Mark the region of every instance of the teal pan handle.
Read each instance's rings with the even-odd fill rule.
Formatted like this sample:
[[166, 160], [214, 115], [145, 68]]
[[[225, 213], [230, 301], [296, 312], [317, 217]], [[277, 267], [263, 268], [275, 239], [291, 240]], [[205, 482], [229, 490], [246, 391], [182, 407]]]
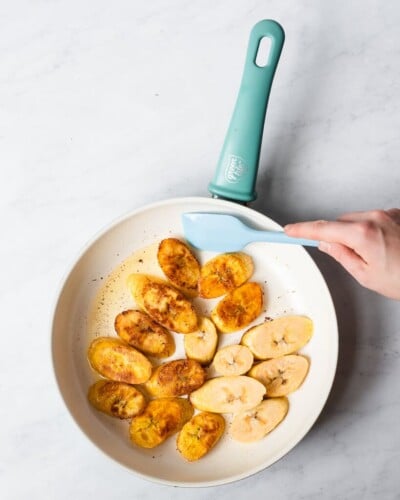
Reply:
[[[284, 42], [284, 31], [278, 23], [272, 20], [263, 20], [256, 24], [251, 31], [242, 80], [235, 107], [213, 179], [209, 186], [210, 193], [215, 197], [228, 199], [243, 202], [249, 202], [256, 198], [255, 188], [266, 110], [273, 80]], [[264, 67], [256, 64], [257, 56], [261, 40], [265, 37], [270, 38], [270, 45], [268, 58]]]

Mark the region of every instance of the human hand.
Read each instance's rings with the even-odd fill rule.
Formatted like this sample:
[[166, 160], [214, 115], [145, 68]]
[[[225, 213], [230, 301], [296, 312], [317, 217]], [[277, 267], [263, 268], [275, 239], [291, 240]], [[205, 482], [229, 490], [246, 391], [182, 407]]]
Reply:
[[286, 225], [284, 229], [289, 236], [320, 240], [319, 249], [333, 257], [362, 285], [381, 294], [394, 299], [400, 300], [400, 209], [394, 208], [388, 210], [377, 210], [348, 213], [341, 216], [335, 221], [320, 220]]

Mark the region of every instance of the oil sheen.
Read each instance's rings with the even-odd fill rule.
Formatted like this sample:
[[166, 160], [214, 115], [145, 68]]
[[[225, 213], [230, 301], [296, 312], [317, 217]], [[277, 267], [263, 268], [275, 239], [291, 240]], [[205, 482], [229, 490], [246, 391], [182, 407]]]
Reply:
[[95, 296], [88, 318], [88, 342], [92, 341], [94, 338], [104, 336], [115, 336], [114, 322], [117, 315], [123, 311], [129, 309], [135, 309], [136, 307], [127, 285], [127, 280], [130, 274], [135, 273], [142, 273], [157, 276], [163, 279], [163, 274], [158, 264], [157, 258], [158, 242], [157, 242], [146, 247], [139, 249], [119, 264], [108, 276], [104, 278], [104, 283]]

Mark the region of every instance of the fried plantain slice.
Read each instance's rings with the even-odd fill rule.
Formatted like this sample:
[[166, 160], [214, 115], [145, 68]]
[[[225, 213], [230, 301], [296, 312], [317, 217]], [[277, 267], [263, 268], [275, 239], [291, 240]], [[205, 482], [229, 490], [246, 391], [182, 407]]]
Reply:
[[161, 398], [150, 401], [142, 414], [132, 419], [129, 431], [131, 441], [138, 446], [145, 448], [153, 448], [159, 445], [163, 442], [170, 436], [179, 431], [188, 420], [192, 417], [194, 410], [188, 399], [178, 398]]
[[220, 332], [225, 333], [230, 333], [241, 329], [245, 327], [258, 317], [261, 312], [263, 305], [263, 293], [259, 284], [252, 282], [248, 282], [228, 293], [217, 305], [211, 313], [211, 317]]
[[206, 372], [197, 361], [190, 359], [178, 359], [161, 365], [155, 369], [151, 377], [145, 385], [147, 392], [154, 397], [168, 397], [185, 395], [199, 388], [204, 383], [206, 376]]
[[215, 298], [221, 296], [245, 283], [252, 276], [254, 269], [253, 261], [250, 256], [242, 252], [237, 252], [233, 253], [228, 253], [219, 255], [208, 261], [201, 269], [199, 283], [199, 295], [204, 298]]
[[118, 382], [107, 380], [98, 380], [89, 388], [88, 395], [89, 402], [98, 410], [111, 416], [123, 419], [129, 419], [141, 413], [146, 405], [145, 396], [133, 386], [123, 382]]
[[129, 384], [138, 384], [146, 382], [151, 377], [152, 365], [148, 359], [141, 353], [132, 347], [128, 346], [120, 339], [108, 337], [101, 337], [94, 340], [89, 346], [88, 355], [89, 362], [93, 369], [106, 378], [116, 381], [125, 382]]
[[200, 274], [200, 267], [199, 263], [189, 247], [183, 242], [175, 238], [168, 238], [161, 241], [158, 250], [157, 257], [159, 265], [170, 282], [177, 288], [187, 295], [193, 297], [197, 295], [197, 287]]
[[177, 438], [177, 446], [178, 450], [187, 461], [194, 461], [198, 460], [208, 453], [216, 444], [220, 439], [225, 429], [225, 420], [223, 416], [218, 414], [207, 412], [201, 412], [193, 417], [190, 421], [185, 424], [181, 430]]
[[194, 308], [190, 301], [180, 292], [172, 286], [160, 279], [155, 277], [143, 274], [131, 274], [128, 279], [128, 285], [135, 300], [138, 306], [142, 309], [154, 320], [166, 328], [179, 333], [189, 333], [197, 330], [198, 318]]
[[145, 312], [133, 310], [126, 310], [116, 316], [114, 325], [116, 331], [120, 338], [126, 342], [131, 346], [138, 349], [145, 354], [151, 356], [158, 358], [163, 358], [171, 356], [175, 351], [175, 343], [173, 337], [169, 331], [149, 317]]

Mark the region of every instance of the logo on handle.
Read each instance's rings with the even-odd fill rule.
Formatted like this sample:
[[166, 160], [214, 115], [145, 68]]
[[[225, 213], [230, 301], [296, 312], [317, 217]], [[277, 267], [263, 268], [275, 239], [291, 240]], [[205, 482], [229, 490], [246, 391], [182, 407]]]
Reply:
[[229, 155], [227, 164], [225, 168], [224, 175], [226, 182], [233, 184], [235, 184], [239, 182], [241, 178], [247, 171], [247, 167], [244, 161], [241, 157], [234, 155]]

